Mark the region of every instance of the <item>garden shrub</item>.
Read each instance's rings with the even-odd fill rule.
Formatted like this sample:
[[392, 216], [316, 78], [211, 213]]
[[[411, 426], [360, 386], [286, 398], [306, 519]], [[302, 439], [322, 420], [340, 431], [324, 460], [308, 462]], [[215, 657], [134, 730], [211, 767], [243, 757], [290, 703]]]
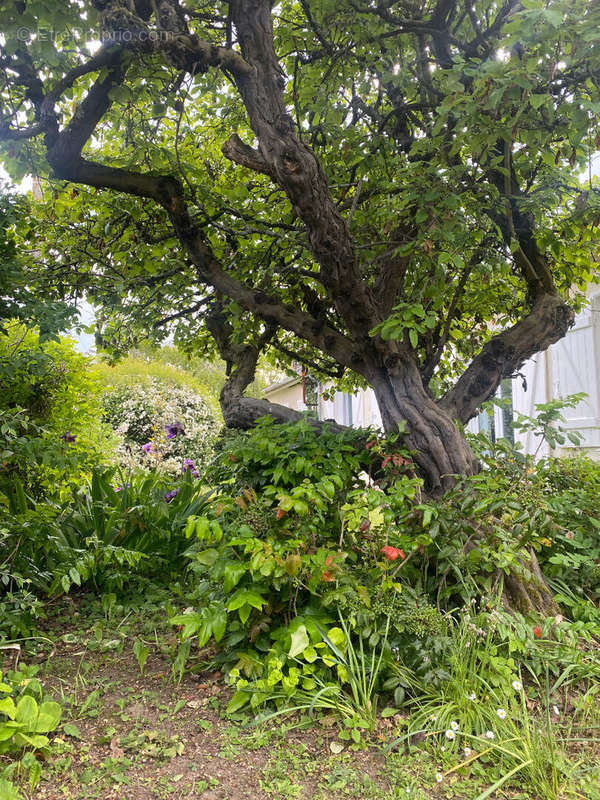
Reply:
[[37, 332], [16, 324], [9, 324], [0, 340], [0, 633], [25, 636], [42, 609], [41, 600], [52, 581], [52, 565], [59, 546], [61, 531], [59, 520], [62, 504], [82, 481], [93, 465], [109, 454], [112, 441], [110, 429], [101, 422], [100, 383], [90, 368], [89, 360], [75, 350], [74, 344], [70, 339], [41, 341]]
[[[492, 610], [499, 618], [493, 626], [482, 677], [495, 686], [510, 687], [520, 665], [540, 676], [544, 662], [534, 641], [535, 623], [497, 609], [504, 574], [521, 572], [527, 578], [527, 554], [533, 549], [544, 568], [555, 563], [558, 573], [568, 555], [581, 583], [589, 589], [597, 566], [598, 527], [595, 517], [598, 466], [589, 462], [533, 461], [522, 456], [507, 442], [474, 441], [486, 466], [479, 475], [459, 480], [456, 488], [434, 503], [421, 500], [421, 483], [414, 475], [410, 454], [402, 451], [394, 441], [363, 431], [340, 434], [317, 430], [307, 421], [281, 426], [266, 417], [252, 432], [228, 434], [219, 442], [220, 456], [212, 474], [222, 483], [219, 496], [201, 517], [188, 519], [187, 533], [197, 541], [190, 549], [191, 568], [198, 581], [196, 609], [172, 618], [182, 627], [179, 666], [190, 652], [193, 637], [201, 648], [212, 638], [219, 644], [217, 659], [228, 671], [236, 692], [229, 710], [234, 711], [249, 702], [255, 708], [268, 701], [293, 704], [305, 692], [320, 692], [324, 686], [346, 683], [326, 643], [341, 627], [348, 631], [339, 648], [362, 647], [367, 655], [382, 650], [377, 686], [401, 704], [406, 696], [420, 696], [425, 688], [444, 687], [451, 679], [457, 608], [470, 608], [482, 626]], [[586, 618], [577, 629], [567, 621], [561, 634], [553, 617], [548, 623], [546, 661], [557, 675], [573, 660], [577, 644], [600, 634], [600, 619], [593, 603], [586, 603]], [[593, 563], [572, 556], [581, 547]], [[578, 514], [576, 504], [589, 513]], [[567, 647], [559, 643], [570, 635]]]
[[[154, 470], [173, 476], [181, 473], [185, 458], [193, 461], [196, 469], [202, 473], [212, 456], [214, 440], [220, 426], [218, 417], [204, 398], [187, 388], [180, 387], [154, 379], [136, 386], [121, 385], [109, 390], [104, 397], [104, 419], [109, 423], [120, 440], [117, 450], [117, 459], [124, 470]], [[168, 428], [178, 423], [182, 426], [172, 437]]]
[[408, 639], [422, 639], [446, 632], [443, 618], [424, 596], [404, 586], [396, 574], [406, 558], [399, 545], [406, 520], [423, 513], [418, 503], [421, 481], [415, 477], [411, 458], [391, 439], [376, 440], [368, 431], [337, 433], [316, 430], [307, 420], [283, 426], [266, 417], [249, 433], [229, 435], [220, 443], [221, 454], [212, 474], [222, 482], [220, 495], [203, 516], [189, 518], [186, 532], [197, 541], [190, 549], [191, 567], [198, 580], [197, 610], [173, 617], [172, 622], [182, 626], [182, 653], [189, 653], [192, 636], [201, 648], [213, 637], [220, 645], [220, 657], [237, 689], [229, 709], [233, 711], [249, 702], [255, 707], [273, 697], [290, 699], [297, 693], [340, 679], [327, 640], [333, 636], [341, 648], [352, 643], [340, 633], [340, 611], [348, 631], [371, 648], [381, 646], [386, 662], [394, 662], [392, 648], [402, 648]]
[[600, 599], [600, 500], [600, 463], [584, 456], [570, 458], [548, 459], [539, 465], [536, 475], [536, 485], [541, 496], [540, 501], [546, 508], [552, 520], [551, 545], [542, 549], [539, 559], [545, 574], [557, 591], [557, 599], [577, 620], [589, 610], [588, 598], [597, 604]]
[[10, 497], [8, 506], [0, 506], [0, 636], [26, 636], [43, 613], [43, 599], [86, 586], [97, 592], [125, 592], [146, 585], [149, 580], [168, 581], [182, 576], [182, 558], [190, 543], [184, 534], [188, 516], [200, 513], [214, 495], [188, 472], [174, 479], [160, 474], [137, 473], [125, 479], [113, 468], [99, 467], [61, 502], [32, 502], [17, 482], [15, 495]]
[[68, 339], [40, 341], [36, 331], [14, 324], [7, 327], [6, 336], [0, 336], [0, 412], [3, 422], [0, 433], [3, 456], [0, 466], [0, 491], [5, 491], [14, 477], [18, 477], [29, 494], [38, 498], [57, 494], [66, 481], [77, 478], [110, 454], [113, 443], [110, 429], [101, 422], [101, 383], [91, 367], [90, 359], [76, 351], [74, 340]]

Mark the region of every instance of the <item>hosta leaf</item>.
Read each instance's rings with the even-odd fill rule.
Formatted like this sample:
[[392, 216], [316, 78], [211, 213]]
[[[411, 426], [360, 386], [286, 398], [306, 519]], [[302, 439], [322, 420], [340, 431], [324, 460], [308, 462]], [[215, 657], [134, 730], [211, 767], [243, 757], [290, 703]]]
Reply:
[[38, 716], [39, 710], [38, 705], [34, 698], [28, 695], [24, 695], [19, 701], [16, 708], [15, 720], [20, 723], [26, 726], [29, 730], [34, 731]]
[[35, 732], [40, 733], [46, 733], [55, 729], [59, 724], [62, 714], [62, 709], [60, 705], [53, 701], [46, 701], [40, 706], [37, 720], [35, 724]]

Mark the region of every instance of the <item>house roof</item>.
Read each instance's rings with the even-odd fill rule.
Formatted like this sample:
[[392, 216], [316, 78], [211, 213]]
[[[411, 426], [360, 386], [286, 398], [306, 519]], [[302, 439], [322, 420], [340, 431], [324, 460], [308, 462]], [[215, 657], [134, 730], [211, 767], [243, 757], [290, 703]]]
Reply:
[[268, 386], [263, 390], [263, 394], [267, 395], [275, 391], [294, 385], [301, 383], [301, 376], [292, 376], [280, 381], [279, 381]]

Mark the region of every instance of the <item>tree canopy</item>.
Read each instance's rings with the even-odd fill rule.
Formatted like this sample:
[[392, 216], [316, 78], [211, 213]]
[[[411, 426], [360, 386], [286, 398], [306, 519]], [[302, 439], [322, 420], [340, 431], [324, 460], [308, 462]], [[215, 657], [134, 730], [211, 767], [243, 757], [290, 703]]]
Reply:
[[29, 172], [39, 179], [43, 197], [18, 231], [33, 277], [48, 297], [89, 296], [100, 309], [100, 343], [119, 352], [141, 336], [159, 340], [172, 330], [179, 345], [203, 353], [215, 348], [228, 363], [230, 375], [222, 396], [224, 416], [229, 423], [247, 425], [266, 411], [286, 416], [281, 408], [243, 396], [262, 351], [285, 363], [298, 360], [325, 379], [373, 386], [387, 431], [405, 427], [405, 439], [431, 489], [448, 486], [449, 474], [474, 472], [477, 463], [457, 428], [528, 358], [566, 334], [586, 283], [594, 278], [600, 197], [590, 166], [600, 144], [600, 5], [586, 0], [426, 1], [286, 0], [273, 6], [266, 0], [71, 0], [57, 5], [38, 0], [0, 0], [4, 32], [0, 60], [3, 78], [0, 135], [6, 167], [16, 180]]

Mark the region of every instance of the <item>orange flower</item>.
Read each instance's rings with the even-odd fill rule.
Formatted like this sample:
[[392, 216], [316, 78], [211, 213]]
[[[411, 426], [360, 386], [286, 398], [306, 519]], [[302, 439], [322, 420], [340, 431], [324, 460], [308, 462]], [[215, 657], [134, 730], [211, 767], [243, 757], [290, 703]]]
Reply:
[[395, 561], [399, 557], [405, 560], [405, 553], [400, 549], [387, 545], [382, 547], [380, 552], [388, 559], [391, 561]]
[[538, 639], [542, 637], [542, 630], [540, 626], [535, 626], [533, 629], [533, 633], [534, 637]]
[[322, 575], [322, 580], [328, 582], [333, 582], [336, 580], [334, 575], [328, 570], [325, 570]]
[[278, 519], [278, 520], [285, 516], [285, 512], [286, 513], [283, 509], [279, 508], [276, 513], [276, 519]]

